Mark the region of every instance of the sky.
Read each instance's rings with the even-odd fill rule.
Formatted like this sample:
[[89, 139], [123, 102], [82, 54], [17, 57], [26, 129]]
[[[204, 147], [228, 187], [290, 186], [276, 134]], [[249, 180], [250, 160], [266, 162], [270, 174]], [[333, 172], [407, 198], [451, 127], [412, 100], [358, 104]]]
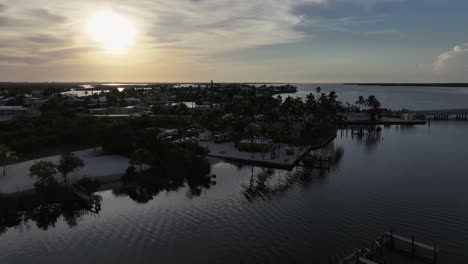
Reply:
[[311, 82], [315, 83], [364, 82], [468, 82], [468, 1], [464, 0], [116, 0], [110, 1], [80, 0], [0, 0], [0, 81], [113, 82], [205, 82], [211, 80], [223, 82]]

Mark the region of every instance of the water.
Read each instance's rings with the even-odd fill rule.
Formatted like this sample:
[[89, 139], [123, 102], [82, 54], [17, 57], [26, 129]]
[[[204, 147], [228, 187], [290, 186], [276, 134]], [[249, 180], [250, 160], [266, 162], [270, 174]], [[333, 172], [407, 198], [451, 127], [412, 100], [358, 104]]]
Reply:
[[99, 95], [102, 93], [107, 93], [110, 91], [108, 90], [76, 90], [72, 89], [72, 90], [64, 92], [61, 93], [63, 94], [70, 95], [80, 97], [82, 97], [94, 95], [96, 94]]
[[332, 148], [344, 150], [342, 158], [337, 161], [330, 173], [321, 174], [314, 172], [306, 175], [276, 171], [268, 175], [265, 185], [259, 185], [261, 168], [241, 167], [217, 160], [213, 163], [213, 171], [217, 176], [217, 184], [204, 191], [198, 196], [189, 195], [187, 188], [161, 193], [149, 202], [140, 204], [125, 196], [116, 197], [110, 190], [99, 193], [104, 197], [99, 215], [85, 215], [79, 218], [75, 227], [69, 227], [61, 217], [49, 230], [38, 229], [32, 221], [0, 234], [0, 263], [200, 263], [329, 263], [332, 257], [366, 245], [381, 232], [391, 229], [404, 235], [414, 235], [420, 240], [430, 244], [438, 242], [441, 248], [441, 263], [466, 263], [468, 256], [468, 199], [466, 169], [468, 121], [433, 121], [430, 126], [400, 127], [382, 127], [380, 131], [362, 137], [339, 131]]
[[360, 95], [367, 97], [374, 94], [379, 100], [383, 106], [395, 110], [399, 110], [404, 108], [412, 110], [427, 110], [468, 108], [468, 87], [420, 87], [416, 86], [412, 87], [396, 86], [363, 86], [335, 84], [295, 84], [298, 88], [298, 93], [289, 95], [305, 98], [310, 92], [315, 92], [315, 87], [320, 86], [323, 92], [336, 91], [340, 101], [354, 104]]

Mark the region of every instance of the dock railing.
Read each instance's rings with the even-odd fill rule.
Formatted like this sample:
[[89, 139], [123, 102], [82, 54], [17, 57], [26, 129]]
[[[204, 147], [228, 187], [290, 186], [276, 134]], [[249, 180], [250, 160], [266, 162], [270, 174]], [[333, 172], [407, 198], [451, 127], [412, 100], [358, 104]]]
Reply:
[[427, 263], [438, 263], [439, 253], [439, 249], [438, 245], [432, 246], [416, 241], [414, 236], [410, 238], [397, 235], [390, 231], [382, 234], [372, 241], [370, 249], [366, 248], [356, 250], [351, 254], [344, 258], [338, 263], [343, 264], [347, 264], [360, 263], [367, 264], [380, 263], [386, 259], [386, 256], [396, 253], [400, 253], [404, 256], [420, 260]]

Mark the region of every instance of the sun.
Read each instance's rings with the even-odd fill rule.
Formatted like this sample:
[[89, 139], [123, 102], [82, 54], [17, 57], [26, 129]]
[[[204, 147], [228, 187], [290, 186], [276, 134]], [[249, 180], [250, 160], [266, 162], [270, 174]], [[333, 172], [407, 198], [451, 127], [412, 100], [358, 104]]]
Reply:
[[118, 53], [127, 50], [130, 46], [134, 44], [135, 34], [135, 30], [134, 26], [128, 18], [111, 11], [104, 11], [94, 14], [89, 20], [87, 26], [88, 31], [93, 40], [102, 45], [103, 48], [108, 51], [114, 53]]

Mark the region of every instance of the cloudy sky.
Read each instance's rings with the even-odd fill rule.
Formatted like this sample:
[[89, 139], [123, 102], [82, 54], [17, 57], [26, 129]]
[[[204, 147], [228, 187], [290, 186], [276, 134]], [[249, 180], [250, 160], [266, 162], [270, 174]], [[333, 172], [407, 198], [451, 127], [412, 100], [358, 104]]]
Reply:
[[0, 81], [205, 81], [209, 80], [224, 81], [340, 82], [468, 82], [468, 1], [464, 0], [122, 0], [106, 1], [84, 0], [0, 0]]

